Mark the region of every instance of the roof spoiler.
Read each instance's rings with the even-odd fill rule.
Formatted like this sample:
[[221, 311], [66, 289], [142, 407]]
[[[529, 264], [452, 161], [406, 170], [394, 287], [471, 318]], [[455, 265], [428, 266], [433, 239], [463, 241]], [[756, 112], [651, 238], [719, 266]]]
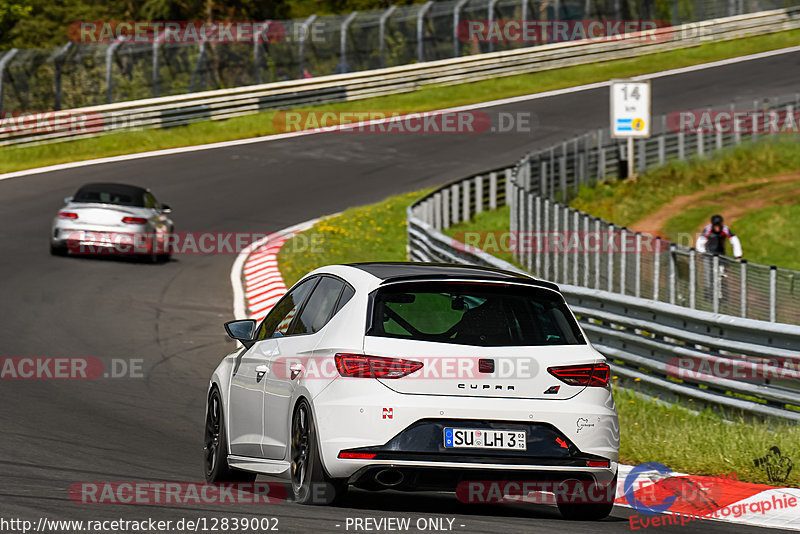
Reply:
[[508, 283], [521, 284], [549, 289], [556, 291], [560, 291], [558, 285], [555, 283], [521, 275], [517, 277], [494, 277], [489, 274], [490, 276], [441, 274], [442, 275], [430, 274], [421, 275], [399, 276], [386, 279], [381, 282], [380, 286], [402, 282], [429, 281], [485, 281], [499, 283]]

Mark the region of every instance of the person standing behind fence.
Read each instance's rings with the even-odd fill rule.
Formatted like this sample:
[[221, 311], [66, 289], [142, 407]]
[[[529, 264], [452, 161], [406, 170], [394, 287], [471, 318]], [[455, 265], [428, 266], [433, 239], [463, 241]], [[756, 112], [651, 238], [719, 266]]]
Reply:
[[697, 239], [696, 248], [698, 252], [706, 254], [717, 254], [721, 256], [725, 256], [725, 239], [729, 240], [733, 249], [733, 255], [737, 261], [741, 261], [742, 255], [742, 249], [741, 244], [738, 238], [728, 226], [723, 224], [723, 217], [718, 214], [711, 217], [711, 223], [705, 227]]
[[718, 286], [717, 298], [721, 301], [727, 300], [727, 270], [724, 263], [719, 265], [719, 274], [717, 278], [714, 277], [712, 255], [725, 256], [725, 239], [729, 240], [733, 249], [733, 254], [737, 261], [741, 261], [742, 249], [738, 238], [729, 227], [723, 224], [723, 217], [718, 214], [711, 216], [711, 223], [704, 228], [696, 242], [696, 250], [703, 255], [702, 261], [703, 283], [704, 289], [703, 293], [707, 302], [713, 306], [715, 279]]

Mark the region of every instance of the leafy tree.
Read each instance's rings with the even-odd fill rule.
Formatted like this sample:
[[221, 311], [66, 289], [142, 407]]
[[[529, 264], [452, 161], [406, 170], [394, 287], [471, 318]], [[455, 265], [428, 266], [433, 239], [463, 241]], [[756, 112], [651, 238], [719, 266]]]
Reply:
[[29, 15], [33, 8], [32, 4], [30, 0], [0, 0], [0, 35], [6, 35], [9, 29], [13, 27], [19, 20]]

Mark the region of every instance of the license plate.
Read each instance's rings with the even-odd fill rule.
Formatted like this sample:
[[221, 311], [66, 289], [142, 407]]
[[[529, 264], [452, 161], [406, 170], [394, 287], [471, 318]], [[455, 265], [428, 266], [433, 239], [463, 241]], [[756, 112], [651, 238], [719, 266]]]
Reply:
[[526, 450], [526, 433], [522, 431], [496, 430], [490, 429], [478, 429], [444, 428], [444, 444], [445, 448], [469, 448], [492, 449]]
[[81, 238], [81, 243], [86, 244], [92, 244], [98, 246], [112, 246], [114, 245], [111, 233], [105, 232], [91, 232], [83, 231]]

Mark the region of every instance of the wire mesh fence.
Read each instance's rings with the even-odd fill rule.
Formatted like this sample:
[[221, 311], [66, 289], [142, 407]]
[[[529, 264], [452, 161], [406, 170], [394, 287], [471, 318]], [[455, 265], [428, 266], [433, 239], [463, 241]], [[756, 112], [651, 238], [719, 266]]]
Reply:
[[[608, 130], [599, 130], [525, 156], [515, 168], [510, 181], [511, 231], [516, 237], [515, 259], [527, 269], [540, 277], [558, 282], [660, 301], [700, 310], [767, 321], [800, 324], [800, 290], [797, 271], [734, 260], [728, 257], [698, 253], [689, 243], [673, 243], [645, 233], [635, 232], [570, 208], [566, 205], [581, 185], [590, 184], [610, 176], [625, 176], [628, 157], [625, 144], [609, 137]], [[636, 169], [641, 172], [672, 160], [687, 160], [778, 135], [770, 131], [765, 134], [760, 127], [727, 131], [724, 121], [715, 132], [687, 133], [670, 129], [664, 116], [659, 130], [650, 138], [637, 140]], [[733, 111], [746, 104], [748, 111], [761, 109], [768, 118], [773, 112], [783, 112], [782, 117], [792, 118], [800, 108], [800, 93], [789, 97], [760, 101], [735, 103], [726, 109]]]
[[[529, 253], [521, 256], [527, 270], [559, 280], [562, 292], [594, 346], [609, 359], [615, 373], [629, 380], [640, 380], [645, 385], [709, 403], [758, 414], [798, 420], [799, 395], [796, 366], [800, 359], [800, 327], [788, 324], [774, 324], [733, 317], [738, 306], [752, 306], [763, 300], [771, 284], [790, 284], [793, 279], [771, 275], [767, 279], [750, 277], [748, 264], [682, 250], [656, 237], [634, 233], [535, 195], [516, 221], [511, 219], [512, 232], [501, 232], [496, 239], [516, 240], [515, 248]], [[408, 256], [413, 261], [457, 263], [519, 271], [519, 267], [492, 255], [490, 248], [470, 243], [466, 232], [449, 237], [441, 232], [458, 223], [473, 220], [477, 213], [515, 202], [511, 176], [514, 168], [502, 168], [457, 180], [431, 192], [407, 208]], [[547, 242], [579, 252], [584, 237], [587, 254], [545, 253]]]
[[254, 32], [251, 38], [229, 42], [165, 42], [157, 36], [153, 42], [73, 42], [51, 49], [33, 49], [0, 51], [0, 111], [36, 111], [57, 110], [154, 97], [351, 72], [545, 44], [560, 39], [553, 31], [542, 31], [529, 38], [473, 39], [464, 31], [470, 21], [481, 21], [485, 29], [503, 21], [523, 21], [547, 23], [570, 21], [654, 21], [661, 25], [685, 23], [797, 5], [797, 0], [647, 0], [640, 2], [624, 0], [446, 0], [362, 12], [289, 20], [257, 22], [266, 28], [263, 33]]

